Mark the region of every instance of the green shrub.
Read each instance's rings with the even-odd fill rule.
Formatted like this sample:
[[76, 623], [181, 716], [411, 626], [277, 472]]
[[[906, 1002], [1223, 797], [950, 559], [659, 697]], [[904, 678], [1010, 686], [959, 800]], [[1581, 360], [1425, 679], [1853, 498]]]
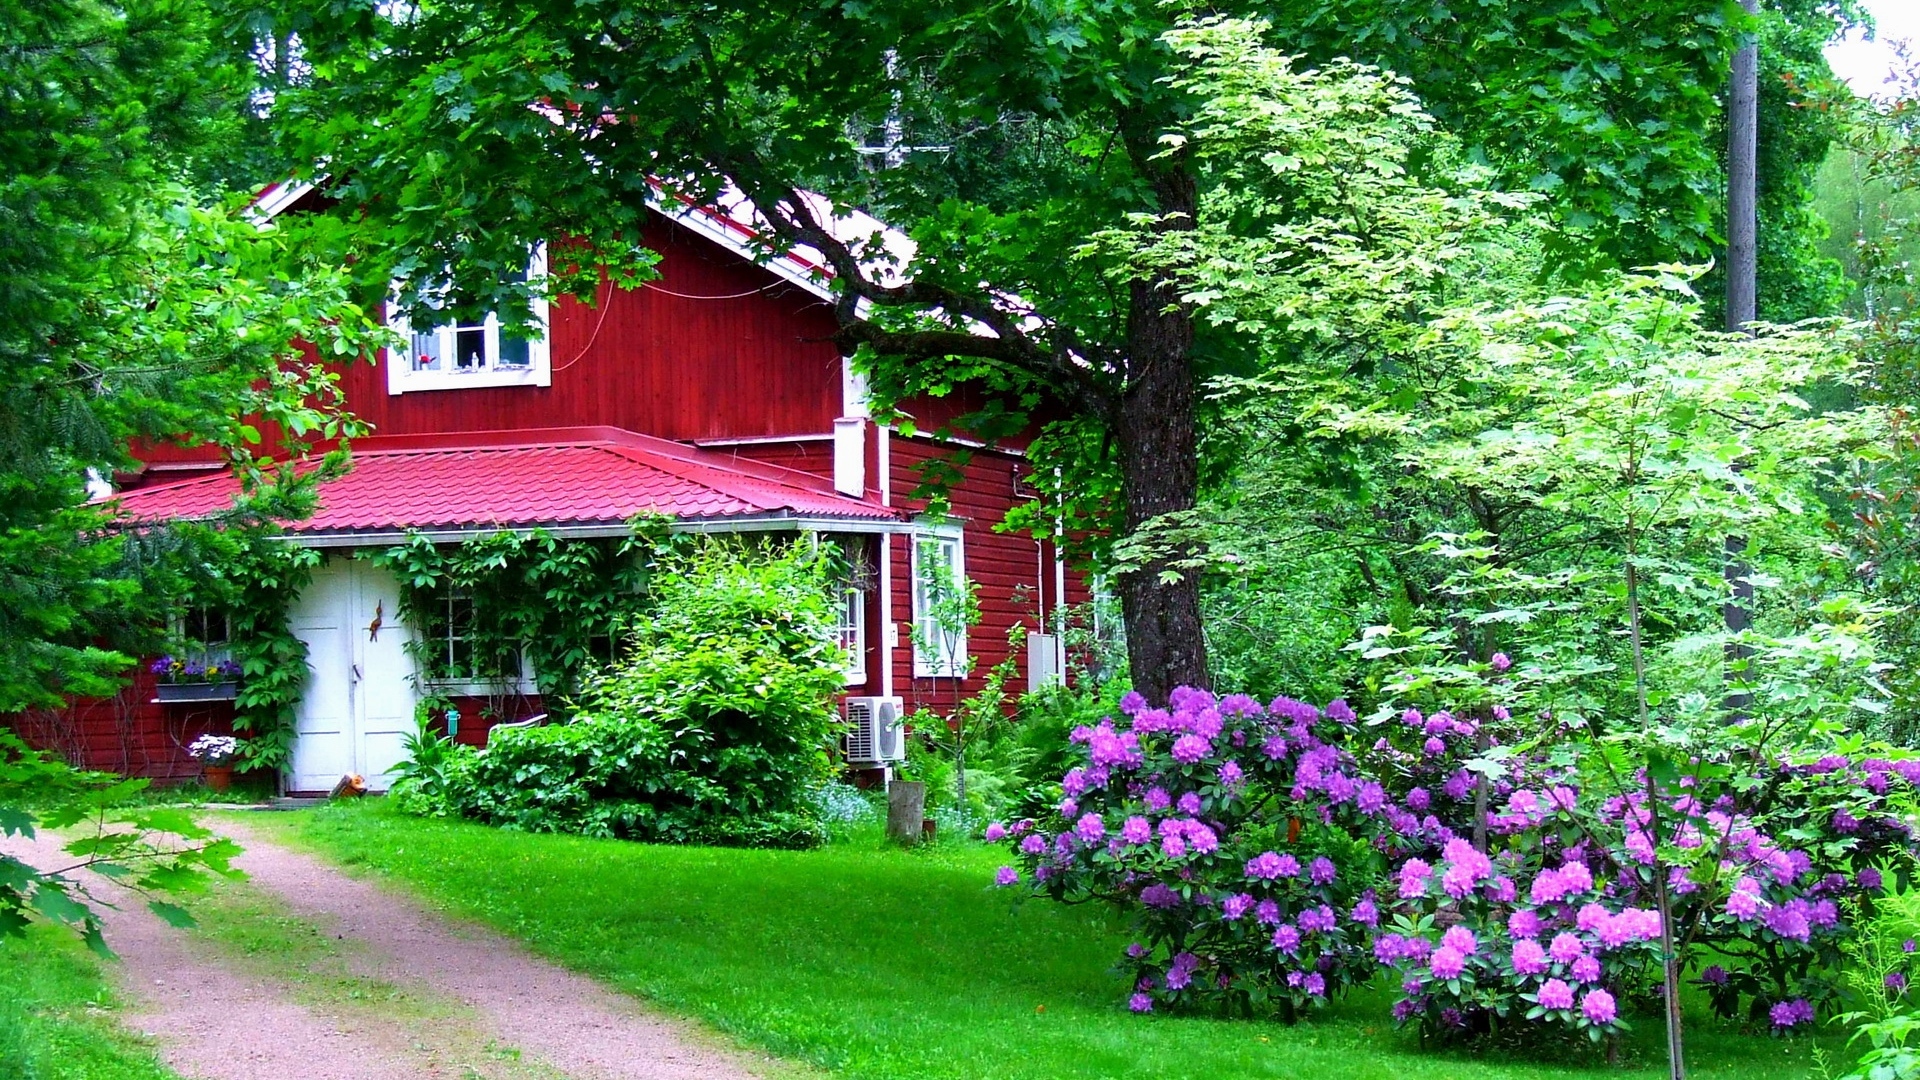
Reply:
[[[484, 753], [440, 747], [432, 786], [445, 790], [449, 808], [464, 816], [514, 828], [656, 841], [785, 847], [816, 847], [828, 835], [809, 793], [831, 776], [839, 718], [832, 701], [842, 685], [844, 657], [834, 643], [833, 567], [808, 545], [753, 546], [717, 539], [703, 542], [665, 564], [652, 584], [654, 610], [635, 627], [622, 660], [584, 681], [570, 723], [498, 732]], [[427, 784], [408, 800], [431, 814]]]

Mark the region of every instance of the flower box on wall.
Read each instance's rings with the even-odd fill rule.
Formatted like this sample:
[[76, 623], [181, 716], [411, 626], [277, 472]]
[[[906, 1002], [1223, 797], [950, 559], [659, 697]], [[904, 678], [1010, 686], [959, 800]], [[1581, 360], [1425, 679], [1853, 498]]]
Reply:
[[186, 683], [156, 683], [156, 703], [181, 703], [231, 701], [235, 699], [237, 691], [237, 682], [229, 680], [218, 682]]

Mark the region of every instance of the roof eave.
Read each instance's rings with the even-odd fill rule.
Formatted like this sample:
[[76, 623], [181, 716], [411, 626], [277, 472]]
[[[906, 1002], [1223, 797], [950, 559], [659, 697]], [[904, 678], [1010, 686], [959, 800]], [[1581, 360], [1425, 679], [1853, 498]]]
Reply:
[[[361, 547], [403, 543], [416, 535], [434, 543], [456, 543], [470, 538], [506, 533], [525, 535], [540, 532], [562, 539], [614, 538], [631, 535], [631, 526], [624, 522], [476, 525], [412, 528], [384, 528], [318, 531], [289, 531], [273, 537], [304, 547], [322, 549]], [[915, 527], [912, 522], [895, 519], [782, 511], [771, 513], [674, 520], [673, 531], [695, 533], [798, 531], [885, 534], [909, 534]]]

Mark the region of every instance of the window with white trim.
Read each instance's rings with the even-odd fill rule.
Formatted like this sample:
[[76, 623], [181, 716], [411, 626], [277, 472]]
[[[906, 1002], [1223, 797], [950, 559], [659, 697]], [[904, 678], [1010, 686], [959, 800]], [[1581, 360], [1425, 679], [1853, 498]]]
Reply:
[[[407, 344], [388, 351], [388, 393], [395, 395], [410, 392], [500, 386], [547, 386], [551, 384], [551, 354], [549, 346], [549, 302], [542, 297], [529, 301], [533, 322], [533, 337], [521, 337], [506, 329], [495, 311], [477, 320], [457, 320], [417, 329], [389, 305], [389, 323]], [[535, 247], [526, 272], [512, 276], [515, 281], [537, 280], [546, 274], [545, 246]], [[433, 309], [457, 309], [457, 295], [445, 287], [427, 301]]]
[[519, 649], [488, 649], [475, 634], [476, 616], [475, 604], [472, 596], [458, 589], [440, 589], [424, 599], [421, 605], [421, 659], [425, 667], [424, 676], [429, 683], [497, 683], [511, 685], [521, 682], [524, 672]]
[[866, 609], [867, 593], [856, 581], [842, 583], [836, 630], [836, 643], [848, 655], [845, 671], [845, 684], [851, 686], [863, 684], [867, 681], [866, 660]]
[[935, 527], [913, 536], [912, 559], [913, 652], [915, 677], [964, 677], [972, 666], [967, 651], [967, 626], [977, 619], [977, 603], [964, 570], [964, 553], [961, 528], [957, 525]]

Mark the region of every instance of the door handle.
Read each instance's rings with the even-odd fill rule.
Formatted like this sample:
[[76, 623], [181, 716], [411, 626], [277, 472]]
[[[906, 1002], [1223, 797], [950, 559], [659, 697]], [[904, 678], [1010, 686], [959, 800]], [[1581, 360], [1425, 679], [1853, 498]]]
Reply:
[[355, 685], [364, 678], [360, 665], [354, 663], [351, 667], [352, 681]]

